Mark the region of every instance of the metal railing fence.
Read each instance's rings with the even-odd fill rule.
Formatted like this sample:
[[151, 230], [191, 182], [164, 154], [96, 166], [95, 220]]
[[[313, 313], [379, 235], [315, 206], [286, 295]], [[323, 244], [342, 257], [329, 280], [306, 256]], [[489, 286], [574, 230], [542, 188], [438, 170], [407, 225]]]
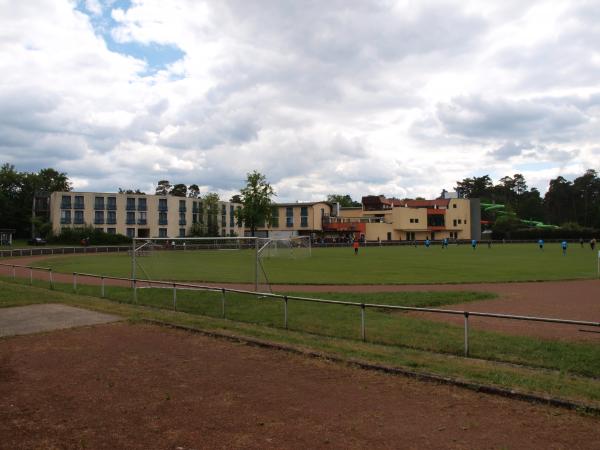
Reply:
[[[162, 286], [172, 289], [173, 310], [177, 310], [177, 289], [209, 291], [221, 293], [221, 317], [226, 318], [226, 293], [234, 293], [248, 295], [263, 299], [270, 299], [283, 302], [284, 328], [288, 330], [289, 315], [288, 304], [289, 300], [311, 303], [337, 305], [358, 308], [360, 312], [360, 332], [361, 340], [366, 341], [367, 331], [365, 313], [367, 309], [381, 309], [393, 311], [408, 311], [458, 316], [462, 316], [464, 320], [464, 356], [469, 357], [469, 317], [483, 317], [504, 320], [515, 320], [600, 328], [600, 322], [529, 316], [516, 315], [436, 308], [419, 307], [364, 303], [296, 296], [282, 294], [258, 292], [254, 291], [181, 282], [139, 279], [73, 272], [72, 277], [73, 291], [77, 294], [79, 277], [86, 277], [100, 280], [100, 297], [105, 298], [107, 280], [123, 281], [122, 287], [127, 286], [133, 290], [133, 302], [138, 304], [138, 291], [141, 285]], [[48, 268], [0, 263], [0, 267], [6, 267], [11, 268], [13, 281], [17, 279], [16, 268], [29, 270], [29, 284], [33, 284], [33, 271], [47, 272], [51, 290], [55, 288], [52, 269]]]
[[131, 245], [125, 246], [101, 246], [79, 247], [35, 247], [15, 249], [0, 250], [0, 258], [5, 257], [38, 256], [45, 255], [77, 254], [96, 253], [127, 252], [131, 250]]

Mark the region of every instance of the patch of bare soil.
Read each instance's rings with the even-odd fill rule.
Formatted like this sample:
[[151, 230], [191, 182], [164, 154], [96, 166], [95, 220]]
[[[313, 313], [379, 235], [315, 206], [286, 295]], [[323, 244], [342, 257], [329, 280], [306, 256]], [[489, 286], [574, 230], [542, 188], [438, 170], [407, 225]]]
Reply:
[[454, 387], [423, 382], [366, 371], [286, 353], [213, 339], [186, 332], [147, 325], [131, 325], [119, 323], [0, 340], [0, 448], [163, 448], [167, 449], [218, 448], [464, 448], [494, 449], [498, 448], [557, 449], [600, 448], [600, 418], [582, 416], [573, 412], [480, 394]]

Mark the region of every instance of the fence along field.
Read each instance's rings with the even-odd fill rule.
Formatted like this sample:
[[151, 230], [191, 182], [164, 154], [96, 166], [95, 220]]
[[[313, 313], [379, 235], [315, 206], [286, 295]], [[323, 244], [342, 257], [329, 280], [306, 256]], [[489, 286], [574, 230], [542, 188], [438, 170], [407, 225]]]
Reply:
[[[547, 244], [542, 252], [536, 244], [495, 244], [490, 248], [481, 244], [474, 250], [468, 245], [451, 245], [446, 250], [437, 245], [427, 249], [423, 246], [361, 247], [357, 256], [350, 247], [326, 248], [312, 248], [310, 257], [294, 258], [262, 258], [262, 265], [270, 284], [399, 284], [432, 283], [501, 282], [597, 278], [597, 255], [587, 247], [571, 244], [565, 256], [558, 243]], [[149, 279], [202, 282], [243, 283], [253, 284], [255, 280], [255, 249], [241, 249], [233, 251], [217, 250], [155, 251], [149, 256], [139, 258]], [[50, 257], [37, 263], [59, 272], [71, 273], [75, 271], [121, 277], [131, 277], [131, 260], [128, 254], [95, 254]]]

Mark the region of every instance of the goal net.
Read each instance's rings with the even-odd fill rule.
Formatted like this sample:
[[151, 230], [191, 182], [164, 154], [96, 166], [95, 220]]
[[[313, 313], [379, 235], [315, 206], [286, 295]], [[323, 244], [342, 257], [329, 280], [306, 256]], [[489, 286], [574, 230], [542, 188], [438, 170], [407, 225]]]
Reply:
[[189, 238], [134, 238], [130, 253], [131, 263], [131, 279], [142, 280], [175, 281], [219, 286], [229, 284], [244, 289], [266, 292], [271, 292], [271, 273], [275, 275], [279, 268], [287, 265], [286, 260], [311, 257], [311, 246], [309, 237], [292, 237], [285, 239], [275, 239], [252, 237], [229, 237]]

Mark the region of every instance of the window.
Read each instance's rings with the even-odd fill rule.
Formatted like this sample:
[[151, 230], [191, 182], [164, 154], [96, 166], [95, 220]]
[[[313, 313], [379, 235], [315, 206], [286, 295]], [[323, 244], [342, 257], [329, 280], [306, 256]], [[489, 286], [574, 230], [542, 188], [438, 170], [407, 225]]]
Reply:
[[466, 225], [467, 224], [467, 220], [465, 218], [464, 220], [464, 224]]
[[192, 223], [194, 224], [198, 223], [198, 215], [197, 213], [193, 213], [192, 216]]
[[276, 228], [280, 227], [279, 226], [279, 208], [277, 207], [273, 207], [271, 213], [271, 227]]
[[301, 227], [308, 227], [308, 207], [301, 207]]
[[232, 205], [230, 205], [229, 210], [229, 214], [230, 216], [229, 221], [229, 225], [232, 229], [235, 225], [235, 213], [234, 206]]
[[185, 228], [179, 228], [179, 237], [185, 237], [185, 230], [186, 232]]
[[166, 211], [168, 210], [167, 203], [167, 199], [159, 199], [159, 203], [158, 207], [159, 211]]
[[453, 207], [453, 208], [457, 208], [457, 206], [454, 202]]
[[147, 199], [145, 198], [137, 198], [138, 202], [137, 207], [138, 211], [147, 211]]
[[147, 223], [147, 212], [143, 211], [138, 213], [138, 225], [146, 225]]
[[134, 211], [135, 209], [135, 198], [128, 197], [126, 201], [126, 210], [129, 211]]
[[293, 208], [291, 207], [287, 207], [286, 210], [286, 227], [293, 227]]
[[127, 228], [126, 231], [127, 236], [131, 238], [134, 238], [135, 236], [135, 228]]
[[458, 219], [458, 224], [461, 224], [462, 223], [461, 219]]
[[[71, 211], [69, 210], [61, 210], [61, 224], [71, 224]], [[82, 210], [81, 213], [83, 213]]]
[[457, 220], [455, 219], [453, 219], [453, 226], [456, 227], [457, 225]]
[[104, 202], [104, 197], [97, 197], [99, 196], [95, 197], [94, 208], [96, 210], [104, 210], [105, 207]]
[[117, 209], [116, 206], [116, 197], [108, 197], [107, 200], [107, 208], [109, 211], [113, 211]]
[[131, 224], [135, 224], [135, 212], [131, 211], [127, 211], [126, 216], [126, 224], [133, 225]]
[[114, 234], [112, 235], [116, 234], [116, 228], [107, 228], [107, 234]]
[[159, 237], [165, 238], [166, 236], [167, 238], [167, 229], [165, 228], [159, 228]]
[[166, 225], [168, 224], [167, 217], [167, 213], [165, 212], [159, 212], [159, 225]]
[[107, 224], [116, 224], [116, 211], [112, 210], [109, 210], [107, 213]]
[[61, 201], [61, 209], [71, 209], [71, 196], [67, 195], [63, 195]]
[[74, 209], [85, 209], [84, 206], [84, 197], [82, 196], [75, 196]]
[[185, 212], [180, 212], [179, 215], [179, 225], [186, 225], [186, 216]]
[[84, 212], [80, 210], [76, 210], [78, 211], [75, 211], [74, 220], [74, 224], [84, 224]]
[[410, 223], [414, 223], [414, 219], [412, 218], [410, 218]]
[[183, 212], [185, 213], [187, 208], [186, 207], [186, 201], [184, 200], [180, 200], [179, 203], [179, 212]]
[[94, 222], [96, 224], [104, 224], [104, 210], [97, 210], [95, 211]]
[[191, 212], [196, 213], [200, 212], [199, 211], [198, 207], [198, 203], [197, 201], [193, 201], [193, 211]]

